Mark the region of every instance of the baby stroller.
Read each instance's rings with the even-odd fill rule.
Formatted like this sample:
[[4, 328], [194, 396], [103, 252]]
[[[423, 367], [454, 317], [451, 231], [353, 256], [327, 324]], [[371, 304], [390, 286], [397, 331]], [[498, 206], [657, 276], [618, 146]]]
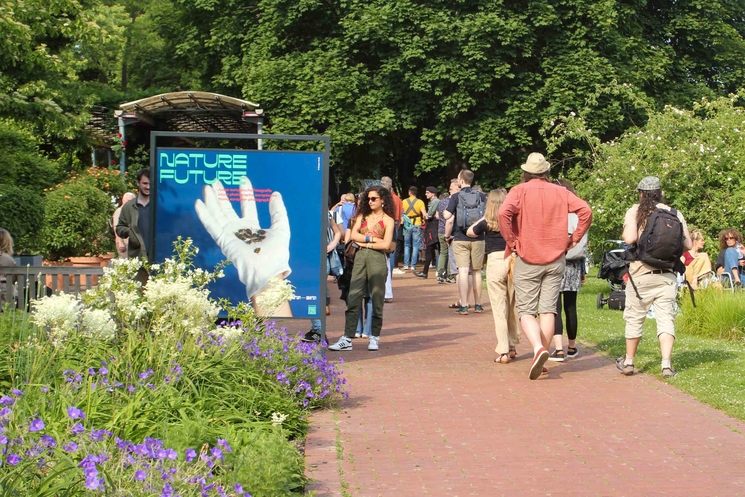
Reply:
[[610, 309], [621, 310], [625, 309], [625, 284], [624, 277], [628, 271], [629, 261], [624, 259], [625, 245], [622, 240], [605, 240], [603, 243], [603, 254], [597, 278], [606, 279], [610, 285], [611, 291], [607, 299], [602, 292], [597, 295], [597, 308], [601, 309], [607, 304]]

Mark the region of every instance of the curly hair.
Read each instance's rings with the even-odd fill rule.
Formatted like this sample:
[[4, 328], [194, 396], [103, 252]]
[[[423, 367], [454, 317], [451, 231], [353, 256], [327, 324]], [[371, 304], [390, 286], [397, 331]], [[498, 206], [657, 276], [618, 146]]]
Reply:
[[718, 237], [720, 249], [724, 249], [728, 248], [726, 241], [726, 239], [729, 235], [735, 238], [736, 242], [743, 243], [743, 237], [742, 233], [735, 229], [728, 229], [720, 231]]
[[13, 255], [13, 241], [12, 237], [8, 231], [0, 227], [0, 254], [4, 254]]
[[390, 217], [395, 219], [395, 214], [393, 201], [390, 190], [383, 186], [379, 185], [375, 185], [370, 187], [369, 187], [361, 194], [360, 201], [359, 212], [363, 217], [367, 217], [372, 214], [372, 210], [369, 204], [368, 196], [370, 192], [376, 192], [382, 198], [382, 206], [384, 213]]
[[648, 191], [644, 190], [639, 190], [640, 198], [636, 219], [637, 225], [639, 229], [646, 225], [646, 222], [649, 216], [654, 210], [658, 203], [668, 204], [663, 195], [661, 189]]

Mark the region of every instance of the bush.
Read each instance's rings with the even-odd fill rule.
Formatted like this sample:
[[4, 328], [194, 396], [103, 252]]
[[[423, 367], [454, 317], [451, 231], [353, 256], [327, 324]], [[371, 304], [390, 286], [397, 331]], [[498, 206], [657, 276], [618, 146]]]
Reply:
[[710, 101], [706, 99], [693, 103], [691, 111], [668, 106], [660, 112], [651, 112], [647, 123], [642, 129], [632, 129], [616, 140], [601, 143], [579, 116], [564, 117], [554, 130], [557, 142], [564, 140], [585, 140], [590, 146], [591, 152], [584, 167], [574, 168], [569, 174], [580, 196], [587, 200], [594, 212], [590, 240], [593, 247], [598, 247], [602, 239], [620, 239], [625, 211], [638, 200], [636, 187], [640, 179], [649, 175], [659, 176], [663, 191], [671, 205], [681, 211], [690, 225], [698, 227], [708, 236], [706, 250], [714, 260], [718, 252], [717, 233], [723, 229], [733, 227], [742, 230], [745, 225], [745, 164], [740, 164], [745, 158], [745, 110], [740, 106], [745, 90], [741, 94]]
[[12, 185], [0, 185], [0, 226], [8, 230], [14, 239], [14, 251], [19, 254], [32, 254], [39, 253], [42, 248], [42, 241], [40, 237], [44, 218], [44, 209], [43, 198], [33, 190]]
[[48, 159], [39, 149], [38, 143], [31, 132], [24, 129], [14, 121], [0, 118], [0, 183], [28, 188], [39, 193], [55, 184], [62, 179], [62, 174], [56, 163]]
[[87, 182], [78, 181], [65, 184], [46, 194], [44, 224], [42, 231], [45, 255], [53, 261], [75, 256], [96, 255], [107, 252], [111, 244], [111, 238], [108, 232], [108, 221], [113, 211], [111, 199], [106, 193]]
[[320, 355], [314, 344], [305, 344], [270, 324], [263, 323], [243, 305], [230, 311], [242, 314], [244, 322], [218, 328], [213, 324], [220, 306], [210, 299], [205, 286], [221, 273], [211, 274], [191, 266], [195, 250], [188, 241], [178, 241], [176, 257], [150, 269], [152, 276], [145, 289], [131, 279], [142, 263], [135, 260], [116, 260], [113, 269], [107, 269], [98, 286], [80, 298], [67, 295], [46, 297], [36, 304], [32, 316], [10, 311], [0, 314], [0, 340], [15, 346], [0, 348], [0, 398], [0, 422], [5, 425], [6, 448], [0, 467], [0, 486], [7, 495], [60, 495], [63, 488], [67, 495], [176, 495], [191, 496], [218, 495], [218, 487], [229, 495], [284, 496], [303, 489], [304, 461], [293, 442], [306, 436], [308, 408], [329, 405], [343, 393], [340, 373]]
[[719, 338], [731, 340], [745, 340], [745, 292], [738, 291], [732, 292], [714, 288], [696, 291], [695, 295], [697, 307], [693, 307], [691, 300], [687, 297], [683, 299], [680, 313], [676, 321], [676, 326], [682, 333], [709, 338]]

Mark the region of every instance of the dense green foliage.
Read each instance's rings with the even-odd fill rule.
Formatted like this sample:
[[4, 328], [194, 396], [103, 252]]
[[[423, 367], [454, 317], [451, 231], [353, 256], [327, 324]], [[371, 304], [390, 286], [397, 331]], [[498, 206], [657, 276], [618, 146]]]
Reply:
[[717, 338], [742, 342], [745, 337], [745, 292], [739, 291], [734, 292], [714, 287], [705, 290], [697, 291], [695, 295], [697, 307], [694, 307], [690, 299], [686, 298], [682, 300], [681, 311], [676, 321], [676, 326], [684, 333], [709, 338]]
[[195, 2], [176, 0], [61, 0], [53, 2], [10, 0], [0, 13], [0, 35], [12, 41], [0, 53], [0, 116], [21, 120], [44, 137], [44, 151], [68, 168], [82, 169], [77, 161], [88, 161], [84, 146], [89, 138], [83, 130], [89, 104], [114, 106], [145, 94], [181, 89], [220, 91], [260, 103], [267, 111], [270, 132], [329, 134], [333, 144], [332, 162], [337, 182], [386, 172], [405, 184], [420, 175], [439, 181], [464, 166], [482, 170], [481, 180], [503, 179], [531, 149], [544, 147], [541, 131], [556, 115], [579, 111], [601, 139], [614, 138], [633, 125], [644, 125], [649, 111], [670, 104], [683, 108], [702, 96], [712, 98], [737, 89], [745, 76], [744, 1], [598, 2], [590, 0], [502, 2], [498, 0], [469, 0], [459, 3], [394, 0], [319, 2], [315, 0], [215, 0]]
[[631, 130], [618, 139], [601, 143], [580, 116], [569, 116], [556, 125], [557, 141], [584, 141], [590, 144], [585, 168], [575, 168], [569, 176], [577, 181], [579, 195], [589, 202], [594, 212], [593, 225], [590, 237], [595, 247], [604, 239], [620, 239], [625, 211], [639, 199], [635, 189], [639, 180], [648, 175], [659, 176], [663, 191], [669, 202], [683, 213], [691, 228], [696, 227], [707, 235], [706, 249], [714, 261], [719, 250], [717, 236], [720, 230], [735, 227], [741, 230], [745, 225], [745, 111], [740, 105], [741, 94], [712, 100], [706, 99], [696, 101], [691, 110], [684, 110], [670, 106], [659, 112], [652, 112], [646, 126]]

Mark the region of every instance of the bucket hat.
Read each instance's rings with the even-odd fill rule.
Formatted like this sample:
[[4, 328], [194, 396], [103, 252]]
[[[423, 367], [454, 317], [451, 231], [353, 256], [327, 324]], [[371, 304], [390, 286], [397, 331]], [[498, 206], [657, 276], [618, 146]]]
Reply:
[[654, 176], [647, 176], [640, 181], [637, 187], [637, 190], [642, 191], [653, 191], [661, 189], [661, 186], [659, 178]]
[[525, 163], [520, 166], [522, 170], [531, 174], [542, 174], [546, 172], [550, 169], [550, 164], [541, 153], [534, 152], [529, 155]]

